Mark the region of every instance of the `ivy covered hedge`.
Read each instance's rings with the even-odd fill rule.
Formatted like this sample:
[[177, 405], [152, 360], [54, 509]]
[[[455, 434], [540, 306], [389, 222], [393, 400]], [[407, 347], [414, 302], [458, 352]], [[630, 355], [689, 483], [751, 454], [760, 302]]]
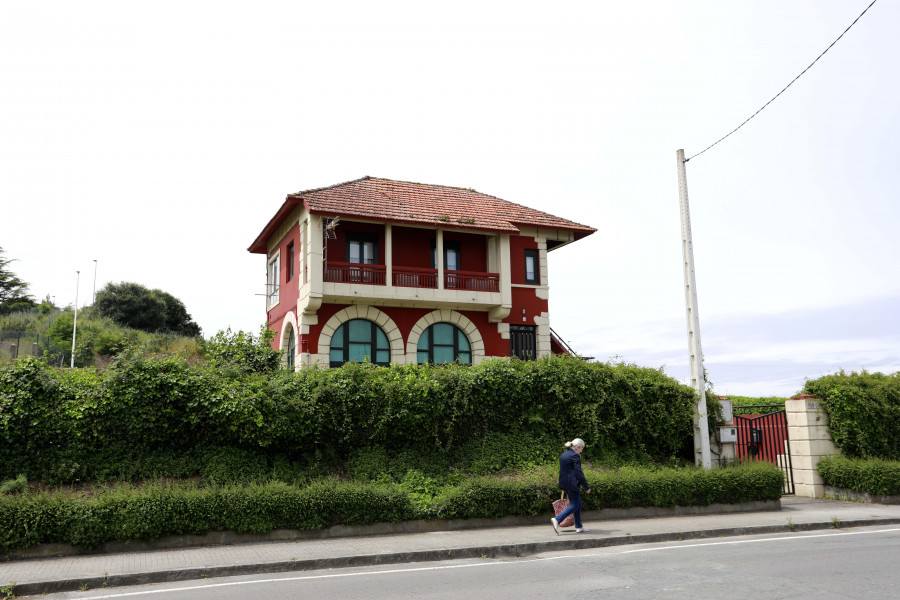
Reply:
[[619, 364], [590, 363], [562, 357], [533, 361], [488, 360], [478, 366], [394, 366], [384, 368], [352, 363], [338, 369], [305, 369], [296, 373], [278, 369], [267, 354], [257, 361], [238, 360], [212, 351], [213, 360], [192, 364], [179, 357], [146, 357], [124, 351], [108, 369], [59, 370], [30, 358], [0, 367], [0, 480], [26, 473], [28, 478], [61, 483], [146, 475], [189, 476], [204, 464], [206, 448], [227, 448], [256, 454], [266, 470], [299, 462], [307, 466], [342, 464], [356, 447], [381, 448], [392, 454], [416, 448], [449, 455], [482, 444], [494, 434], [547, 441], [555, 454], [564, 440], [580, 437], [587, 441], [586, 457], [598, 458], [605, 454], [667, 461], [691, 442], [695, 392], [657, 370]]
[[888, 375], [877, 373], [847, 373], [841, 372], [806, 382], [803, 392], [817, 397], [829, 416], [829, 426], [833, 440], [845, 456], [852, 458], [878, 458], [890, 460], [900, 460], [900, 372]]
[[[24, 491], [15, 495], [0, 495], [0, 552], [8, 552], [43, 543], [66, 543], [94, 549], [109, 541], [150, 540], [169, 535], [199, 534], [219, 530], [260, 534], [281, 528], [312, 530], [336, 524], [356, 525], [416, 519], [451, 519], [484, 517], [552, 515], [551, 501], [559, 496], [552, 473], [536, 471], [533, 475], [514, 478], [483, 477], [437, 488], [429, 494], [416, 494], [405, 484], [348, 482], [330, 478], [299, 487], [279, 482], [238, 486], [201, 487], [186, 485], [117, 486], [112, 488], [95, 488], [88, 493]], [[784, 475], [773, 464], [756, 462], [709, 471], [693, 469], [649, 469], [627, 468], [612, 472], [586, 472], [593, 491], [584, 497], [587, 510], [652, 506], [702, 505], [779, 499], [781, 495]]]
[[878, 459], [853, 459], [842, 456], [836, 456], [821, 460], [816, 468], [826, 484], [831, 486], [849, 489], [856, 492], [868, 493], [872, 495], [900, 495], [900, 461], [890, 461]]

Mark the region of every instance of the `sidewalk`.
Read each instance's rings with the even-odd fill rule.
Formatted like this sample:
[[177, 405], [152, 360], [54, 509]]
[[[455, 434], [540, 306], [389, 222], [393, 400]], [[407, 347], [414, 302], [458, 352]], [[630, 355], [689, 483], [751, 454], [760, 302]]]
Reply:
[[19, 596], [81, 589], [84, 584], [90, 589], [225, 576], [466, 558], [524, 556], [545, 552], [653, 542], [832, 528], [837, 524], [842, 528], [871, 525], [900, 524], [900, 505], [885, 505], [785, 497], [779, 510], [737, 513], [602, 520], [602, 514], [585, 513], [584, 521], [590, 532], [577, 535], [570, 529], [556, 536], [549, 522], [549, 512], [545, 523], [521, 526], [334, 538], [226, 545], [18, 560], [0, 563], [0, 588], [15, 582], [14, 592]]

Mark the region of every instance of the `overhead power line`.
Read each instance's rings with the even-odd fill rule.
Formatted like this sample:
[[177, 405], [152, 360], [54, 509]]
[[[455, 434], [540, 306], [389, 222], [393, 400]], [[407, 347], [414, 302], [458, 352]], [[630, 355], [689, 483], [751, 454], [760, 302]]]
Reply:
[[706, 152], [733, 134], [740, 129], [763, 110], [776, 99], [803, 75], [837, 43], [876, 2], [878, 0], [873, 0], [848, 27], [808, 66], [786, 86], [771, 99], [736, 128], [700, 152], [686, 159], [686, 162]]

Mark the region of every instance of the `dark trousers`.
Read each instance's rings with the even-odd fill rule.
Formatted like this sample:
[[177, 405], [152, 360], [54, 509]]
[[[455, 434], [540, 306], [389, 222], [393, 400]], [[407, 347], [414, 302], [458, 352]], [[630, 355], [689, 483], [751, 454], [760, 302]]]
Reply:
[[581, 514], [582, 500], [579, 487], [571, 490], [565, 490], [569, 500], [569, 506], [554, 518], [561, 523], [564, 519], [573, 514], [576, 528], [582, 528]]

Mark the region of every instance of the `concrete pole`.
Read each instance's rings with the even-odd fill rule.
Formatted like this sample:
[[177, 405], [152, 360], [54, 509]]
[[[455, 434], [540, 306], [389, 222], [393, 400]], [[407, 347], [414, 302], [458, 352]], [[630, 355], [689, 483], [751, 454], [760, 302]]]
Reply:
[[677, 153], [677, 163], [681, 209], [682, 243], [687, 323], [690, 361], [691, 383], [698, 395], [697, 409], [694, 421], [695, 435], [695, 463], [697, 447], [700, 449], [700, 464], [706, 469], [711, 468], [709, 428], [707, 419], [706, 386], [701, 341], [692, 241], [684, 152], [681, 148]]
[[78, 302], [78, 296], [80, 277], [80, 271], [76, 271], [77, 276], [76, 281], [76, 289], [75, 310], [73, 324], [73, 335], [71, 355], [71, 362], [70, 367], [74, 369], [74, 358], [76, 338], [77, 326]]

